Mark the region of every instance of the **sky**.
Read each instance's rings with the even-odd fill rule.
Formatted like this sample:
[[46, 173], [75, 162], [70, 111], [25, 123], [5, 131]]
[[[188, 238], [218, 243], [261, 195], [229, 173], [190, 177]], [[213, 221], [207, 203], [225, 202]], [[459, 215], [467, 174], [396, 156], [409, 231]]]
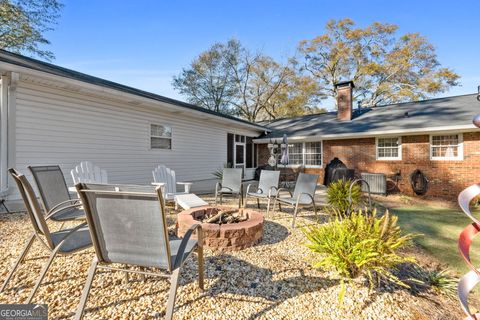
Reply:
[[57, 57], [52, 63], [75, 70], [176, 99], [185, 100], [171, 86], [172, 79], [200, 53], [216, 42], [224, 42], [234, 37], [251, 50], [259, 50], [279, 60], [283, 60], [295, 54], [299, 41], [312, 38], [323, 33], [326, 22], [332, 19], [352, 18], [362, 28], [374, 22], [387, 22], [400, 26], [398, 33], [417, 32], [427, 37], [434, 46], [442, 65], [451, 68], [461, 76], [460, 85], [439, 96], [449, 96], [476, 92], [480, 81], [480, 1], [427, 1], [415, 0], [371, 1], [275, 0], [240, 1], [226, 0], [171, 1], [77, 0], [63, 0], [64, 7], [55, 30], [45, 34], [52, 44], [48, 47]]

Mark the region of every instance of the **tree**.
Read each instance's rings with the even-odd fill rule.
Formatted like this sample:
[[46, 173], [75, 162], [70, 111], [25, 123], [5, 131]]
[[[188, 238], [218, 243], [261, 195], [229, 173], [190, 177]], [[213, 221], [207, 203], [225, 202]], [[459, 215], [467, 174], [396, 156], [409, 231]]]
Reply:
[[449, 68], [441, 67], [434, 48], [426, 38], [417, 33], [408, 33], [397, 38], [396, 33], [398, 26], [391, 24], [374, 23], [364, 28], [354, 28], [355, 24], [350, 18], [337, 21], [333, 20], [328, 22], [326, 26], [326, 33], [311, 40], [300, 41], [299, 50], [304, 59], [303, 70], [310, 74], [322, 89], [321, 94], [325, 97], [336, 97], [334, 84], [342, 80], [353, 80], [355, 84], [354, 100], [361, 100], [361, 105], [378, 105], [424, 99], [436, 94], [444, 92], [452, 86], [458, 85], [459, 76]]
[[284, 115], [297, 115], [311, 112], [315, 109], [309, 105], [315, 92], [311, 89], [317, 85], [302, 76], [298, 75], [294, 62], [290, 60], [284, 64], [279, 63], [270, 57], [260, 53], [254, 53], [244, 47], [236, 40], [231, 40], [224, 44], [216, 43], [208, 50], [200, 54], [191, 64], [188, 68], [182, 70], [181, 74], [173, 78], [173, 85], [181, 94], [185, 95], [188, 101], [208, 109], [239, 116], [250, 121], [256, 121], [275, 118]]
[[278, 118], [283, 118], [322, 112], [327, 110], [318, 107], [321, 98], [318, 85], [312, 77], [304, 75], [301, 75], [297, 69], [297, 62], [292, 58], [290, 62], [291, 67], [285, 70], [285, 75], [284, 80], [274, 96], [267, 100], [267, 105], [261, 116], [264, 119], [272, 120]]
[[188, 68], [183, 68], [181, 74], [173, 78], [173, 87], [178, 90], [181, 94], [186, 96], [189, 102], [207, 109], [228, 114], [235, 112], [231, 108], [231, 102], [234, 98], [236, 93], [236, 87], [232, 76], [232, 71], [228, 62], [236, 57], [240, 49], [238, 41], [232, 40], [225, 44], [216, 43], [208, 50], [202, 53], [192, 62]]
[[40, 49], [40, 45], [45, 45], [51, 43], [44, 37], [44, 33], [53, 30], [53, 26], [56, 22], [59, 16], [59, 12], [62, 6], [57, 0], [0, 0], [0, 48], [17, 53], [28, 53], [50, 60], [54, 58], [53, 53], [47, 50]]
[[271, 105], [271, 101], [275, 100], [282, 87], [286, 85], [287, 77], [289, 74], [289, 67], [281, 65], [269, 57], [259, 53], [253, 54], [246, 49], [242, 48], [239, 55], [228, 61], [233, 74], [233, 81], [236, 86], [236, 99], [232, 99], [232, 103], [239, 116], [250, 121], [254, 121], [263, 120], [262, 114], [268, 113], [275, 116], [273, 110], [267, 110]]

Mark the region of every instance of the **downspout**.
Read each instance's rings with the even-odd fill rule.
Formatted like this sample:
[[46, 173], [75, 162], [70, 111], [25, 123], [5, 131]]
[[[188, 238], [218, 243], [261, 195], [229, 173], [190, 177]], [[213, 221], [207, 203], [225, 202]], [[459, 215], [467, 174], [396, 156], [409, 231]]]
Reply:
[[9, 189], [8, 169], [10, 165], [13, 165], [13, 155], [11, 152], [11, 147], [14, 143], [13, 138], [15, 129], [13, 125], [9, 120], [13, 120], [15, 113], [16, 91], [16, 85], [19, 77], [18, 73], [11, 73], [8, 75], [3, 73], [0, 77], [0, 196], [6, 195]]
[[8, 189], [8, 178], [7, 174], [8, 158], [8, 97], [8, 78], [6, 74], [2, 74], [0, 78], [0, 196], [6, 193]]

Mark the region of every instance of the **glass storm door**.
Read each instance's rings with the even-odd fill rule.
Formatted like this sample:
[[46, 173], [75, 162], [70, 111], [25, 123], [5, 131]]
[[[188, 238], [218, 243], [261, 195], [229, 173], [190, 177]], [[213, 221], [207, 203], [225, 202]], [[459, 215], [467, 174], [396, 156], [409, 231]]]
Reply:
[[245, 169], [245, 158], [246, 160], [245, 154], [246, 154], [245, 150], [246, 146], [245, 136], [239, 135], [235, 135], [234, 150], [234, 167], [236, 168], [240, 168]]

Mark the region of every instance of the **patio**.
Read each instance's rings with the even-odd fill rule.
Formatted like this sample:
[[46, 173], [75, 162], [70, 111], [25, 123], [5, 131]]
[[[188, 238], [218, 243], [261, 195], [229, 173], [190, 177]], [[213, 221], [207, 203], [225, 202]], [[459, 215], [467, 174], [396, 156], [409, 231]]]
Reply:
[[[205, 292], [199, 293], [196, 281], [197, 268], [195, 259], [188, 259], [181, 274], [174, 319], [342, 319], [458, 319], [461, 314], [456, 302], [426, 291], [415, 295], [404, 289], [387, 287], [377, 292], [369, 292], [368, 287], [361, 283], [349, 285], [343, 303], [339, 303], [338, 296], [340, 285], [338, 277], [332, 273], [311, 267], [312, 254], [303, 244], [305, 239], [300, 226], [315, 223], [314, 213], [303, 209], [297, 220], [298, 228], [291, 229], [291, 208], [284, 208], [285, 213], [275, 212], [274, 219], [266, 219], [263, 240], [255, 246], [238, 252], [220, 253], [205, 252]], [[85, 319], [117, 318], [128, 313], [131, 318], [151, 319], [164, 317], [169, 282], [148, 276], [145, 281], [139, 276], [132, 276], [130, 282], [126, 283], [123, 273], [99, 272], [93, 284], [91, 295], [86, 307]], [[73, 316], [79, 300], [91, 259], [94, 254], [93, 248], [69, 257], [58, 257], [54, 262], [37, 294], [34, 302], [48, 303], [51, 319], [65, 319]], [[25, 214], [16, 213], [12, 215], [2, 215], [0, 222], [1, 278], [4, 278], [32, 228]], [[31, 259], [46, 254], [41, 246], [36, 243], [25, 264], [20, 267], [6, 291], [0, 294], [0, 303], [21, 303], [25, 300], [45, 259]], [[169, 218], [169, 228], [173, 233], [176, 216], [172, 214]], [[228, 199], [225, 204], [233, 207], [238, 204], [235, 199]], [[201, 197], [212, 204], [214, 199], [210, 195]], [[320, 212], [320, 219], [325, 222], [329, 217]], [[265, 206], [263, 202], [260, 212], [265, 213]], [[414, 249], [420, 257], [424, 254]], [[322, 191], [316, 196], [322, 199]]]

